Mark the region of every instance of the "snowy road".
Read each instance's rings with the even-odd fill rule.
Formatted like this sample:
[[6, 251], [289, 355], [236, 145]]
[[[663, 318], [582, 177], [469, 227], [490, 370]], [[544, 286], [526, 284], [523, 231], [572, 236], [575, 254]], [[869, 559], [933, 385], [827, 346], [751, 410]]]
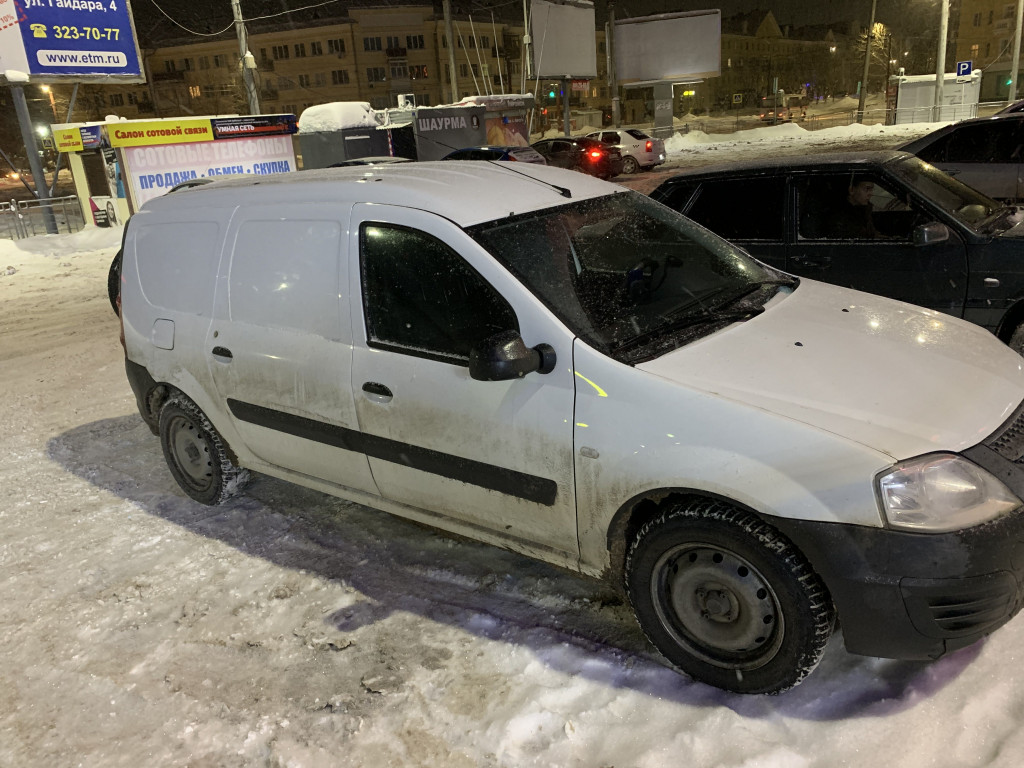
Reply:
[[[0, 447], [0, 767], [189, 766], [193, 768], [363, 766], [569, 766], [581, 768], [879, 766], [1020, 766], [1024, 758], [1024, 616], [984, 641], [929, 666], [848, 656], [835, 636], [819, 669], [803, 685], [780, 697], [740, 697], [693, 683], [659, 664], [613, 589], [487, 546], [450, 539], [396, 518], [267, 478], [257, 478], [245, 495], [215, 510], [192, 502], [177, 489], [165, 467], [158, 441], [140, 421], [125, 378], [115, 319], [105, 296], [105, 274], [121, 233], [98, 230], [16, 243], [0, 241]], [[728, 156], [835, 149], [844, 142], [797, 136], [695, 149], [672, 165]], [[871, 143], [899, 143], [886, 134]]]

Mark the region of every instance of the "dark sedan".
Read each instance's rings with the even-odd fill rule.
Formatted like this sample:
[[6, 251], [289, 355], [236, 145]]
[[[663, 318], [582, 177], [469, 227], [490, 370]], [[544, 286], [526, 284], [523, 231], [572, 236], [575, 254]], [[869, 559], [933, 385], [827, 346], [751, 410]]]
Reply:
[[596, 139], [560, 137], [538, 141], [531, 146], [544, 156], [549, 165], [574, 170], [578, 170], [605, 179], [619, 175], [622, 171], [623, 160], [619, 149]]
[[1019, 352], [1024, 352], [1024, 214], [1015, 207], [1006, 207], [906, 152], [893, 151], [852, 153], [740, 163], [699, 169], [668, 179], [651, 196], [741, 246], [761, 260], [790, 273], [894, 298], [963, 318], [987, 328]]
[[993, 198], [1006, 202], [1024, 201], [1024, 113], [1015, 112], [967, 120], [944, 126], [899, 148], [913, 154]]

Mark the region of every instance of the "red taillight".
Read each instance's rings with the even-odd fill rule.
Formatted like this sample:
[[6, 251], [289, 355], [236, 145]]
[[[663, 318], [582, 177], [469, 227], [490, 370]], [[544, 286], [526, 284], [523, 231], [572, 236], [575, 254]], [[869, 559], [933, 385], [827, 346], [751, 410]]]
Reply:
[[602, 157], [602, 152], [599, 150], [592, 150], [589, 154], [592, 159], [598, 159]]
[[653, 145], [651, 141], [647, 141], [646, 144], [646, 149], [647, 153], [652, 151]]

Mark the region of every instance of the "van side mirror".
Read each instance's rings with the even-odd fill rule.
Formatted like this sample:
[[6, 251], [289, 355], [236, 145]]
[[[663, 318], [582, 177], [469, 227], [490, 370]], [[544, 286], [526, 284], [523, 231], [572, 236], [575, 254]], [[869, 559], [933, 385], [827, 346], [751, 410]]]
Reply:
[[924, 246], [946, 241], [951, 236], [948, 227], [940, 222], [931, 222], [931, 223], [920, 225], [913, 230], [913, 242], [915, 246]]
[[518, 331], [510, 330], [491, 335], [471, 349], [469, 361], [469, 372], [472, 379], [483, 381], [500, 381], [520, 378], [535, 371], [545, 375], [554, 370], [556, 359], [554, 350], [549, 344], [541, 344], [531, 349], [526, 346]]

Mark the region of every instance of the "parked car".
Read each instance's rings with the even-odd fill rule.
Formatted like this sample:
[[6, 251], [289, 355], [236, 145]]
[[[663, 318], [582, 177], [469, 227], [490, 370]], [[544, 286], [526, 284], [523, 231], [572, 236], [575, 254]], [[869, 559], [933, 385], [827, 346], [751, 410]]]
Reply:
[[989, 117], [966, 120], [946, 126], [906, 144], [900, 148], [917, 156], [991, 197], [1006, 202], [1024, 201], [1024, 113], [1009, 113]]
[[220, 181], [149, 200], [125, 226], [121, 300], [126, 370], [142, 418], [158, 436], [170, 472], [186, 496], [216, 505], [242, 489], [251, 469], [589, 574], [621, 579], [645, 633], [672, 664], [698, 679], [736, 692], [777, 692], [797, 683], [816, 666], [838, 616], [847, 650], [864, 654], [929, 660], [971, 643], [1013, 618], [1022, 605], [1024, 521], [1024, 368], [1019, 357], [980, 328], [924, 309], [783, 274], [644, 195], [572, 172], [531, 164], [434, 162], [316, 171]]
[[460, 149], [452, 152], [444, 157], [443, 160], [480, 160], [503, 161], [515, 161], [539, 164], [547, 164], [545, 158], [534, 148], [527, 146], [480, 146]]
[[544, 157], [549, 165], [571, 170], [576, 170], [605, 179], [621, 174], [623, 166], [622, 158], [618, 149], [598, 140], [584, 137], [575, 138], [563, 137], [535, 142], [532, 147]]
[[[924, 306], [981, 325], [1024, 355], [1024, 227], [1017, 209], [1004, 206], [911, 155], [898, 151], [831, 154], [720, 165], [682, 173], [661, 184], [651, 196], [740, 246], [765, 263], [795, 274]], [[873, 233], [837, 230], [853, 179], [871, 184]]]
[[618, 149], [622, 158], [622, 173], [632, 174], [642, 169], [647, 170], [665, 162], [666, 158], [664, 141], [649, 136], [645, 133], [637, 129], [617, 129], [594, 132], [587, 134], [587, 138], [599, 140]]
[[1020, 99], [1009, 104], [994, 114], [1007, 114], [1024, 112], [1024, 99]]

